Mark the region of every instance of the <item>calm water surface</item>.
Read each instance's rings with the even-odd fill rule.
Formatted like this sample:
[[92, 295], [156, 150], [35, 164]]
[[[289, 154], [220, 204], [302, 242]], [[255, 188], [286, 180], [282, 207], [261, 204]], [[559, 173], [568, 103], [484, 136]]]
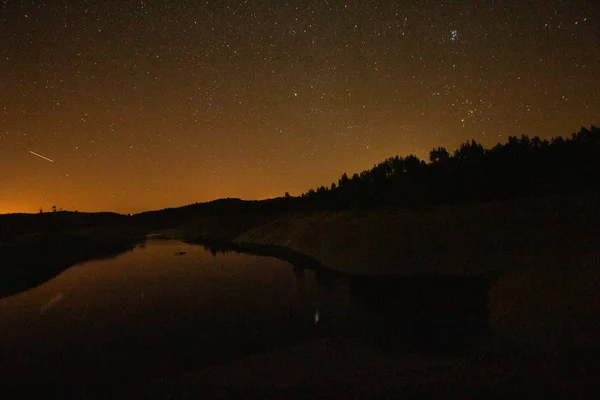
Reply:
[[[0, 300], [0, 342], [2, 353], [4, 383], [25, 382], [30, 385], [122, 385], [136, 380], [175, 374], [254, 353], [263, 352], [317, 338], [337, 336], [375, 338], [387, 337], [414, 349], [415, 339], [439, 334], [438, 317], [415, 320], [413, 312], [382, 311], [381, 298], [356, 293], [346, 279], [328, 277], [309, 269], [301, 269], [279, 259], [231, 252], [214, 255], [203, 247], [175, 241], [148, 240], [145, 245], [112, 259], [86, 262], [72, 267], [53, 279], [31, 290]], [[398, 305], [413, 300], [403, 298]]]
[[329, 280], [319, 283], [313, 271], [299, 269], [279, 259], [231, 252], [214, 255], [201, 246], [174, 241], [150, 240], [146, 245], [112, 259], [87, 262], [72, 267], [53, 279], [31, 290], [0, 300], [0, 336], [4, 365], [9, 365], [7, 373], [32, 374], [31, 378], [75, 379], [91, 374], [95, 376], [110, 375], [126, 377], [133, 373], [141, 375], [198, 367], [248, 353], [264, 351], [306, 339], [330, 335], [342, 328], [347, 317], [349, 299], [347, 283]]

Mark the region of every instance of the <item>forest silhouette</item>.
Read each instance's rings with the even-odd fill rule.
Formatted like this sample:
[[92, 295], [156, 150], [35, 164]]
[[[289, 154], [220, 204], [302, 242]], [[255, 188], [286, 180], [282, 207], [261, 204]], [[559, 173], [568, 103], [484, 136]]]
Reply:
[[592, 125], [590, 129], [583, 127], [569, 138], [558, 137], [548, 140], [523, 135], [519, 137], [509, 136], [508, 141], [487, 149], [473, 139], [464, 143], [451, 153], [441, 146], [431, 150], [429, 163], [413, 155], [391, 157], [377, 164], [372, 168], [349, 176], [345, 172], [336, 182], [308, 190], [299, 196], [291, 196], [287, 193], [280, 197], [262, 200], [243, 200], [236, 198], [225, 198], [203, 203], [195, 203], [180, 207], [146, 212], [134, 215], [133, 220], [143, 226], [161, 229], [187, 224], [197, 218], [210, 218], [211, 234], [218, 227], [218, 237], [231, 238], [252, 226], [285, 213], [321, 211], [385, 209], [424, 209], [437, 206], [551, 196], [564, 194], [595, 193], [600, 189], [595, 183], [600, 169], [600, 128]]
[[390, 157], [369, 170], [354, 174], [350, 177], [345, 173], [329, 187], [321, 186], [300, 195], [315, 207], [321, 209], [370, 208], [379, 206], [391, 207], [395, 206], [414, 208], [471, 201], [500, 200], [518, 196], [527, 197], [552, 194], [586, 192], [597, 190], [595, 183], [600, 165], [600, 128], [593, 126], [589, 129], [583, 127], [569, 138], [556, 137], [549, 141], [537, 137], [529, 138], [526, 134], [520, 137], [510, 136], [505, 144], [499, 144], [488, 150], [474, 140], [465, 142], [451, 154], [443, 146], [431, 150], [428, 163], [413, 155]]

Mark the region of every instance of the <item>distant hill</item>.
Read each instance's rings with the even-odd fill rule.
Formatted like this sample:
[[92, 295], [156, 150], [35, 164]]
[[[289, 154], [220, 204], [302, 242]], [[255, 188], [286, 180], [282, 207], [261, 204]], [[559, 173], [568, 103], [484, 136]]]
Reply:
[[102, 225], [121, 224], [126, 223], [131, 217], [119, 214], [110, 212], [91, 213], [64, 211], [33, 214], [20, 213], [0, 215], [0, 242], [7, 241], [17, 236], [39, 233], [43, 234]]
[[204, 203], [197, 203], [175, 208], [144, 212], [133, 216], [133, 221], [137, 224], [139, 224], [157, 229], [175, 226], [182, 224], [193, 218], [216, 217], [226, 217], [234, 215], [260, 215], [265, 216], [286, 211], [290, 211], [297, 208], [302, 199], [291, 197], [281, 197], [277, 198], [262, 200], [242, 200], [238, 198], [230, 198], [220, 199]]
[[345, 172], [337, 182], [311, 190], [297, 197], [288, 196], [264, 200], [245, 200], [230, 198], [135, 214], [134, 220], [143, 224], [162, 227], [184, 222], [192, 217], [222, 216], [248, 214], [266, 215], [294, 211], [365, 209], [384, 207], [416, 208], [440, 205], [523, 197], [533, 197], [557, 194], [598, 191], [600, 186], [595, 183], [600, 175], [600, 129], [594, 125], [572, 134], [570, 138], [555, 137], [550, 141], [524, 135], [520, 137], [510, 136], [505, 144], [499, 144], [488, 150], [474, 140], [465, 142], [451, 153], [444, 148], [439, 147], [431, 151], [428, 163], [413, 155], [391, 157], [369, 169], [349, 177]]

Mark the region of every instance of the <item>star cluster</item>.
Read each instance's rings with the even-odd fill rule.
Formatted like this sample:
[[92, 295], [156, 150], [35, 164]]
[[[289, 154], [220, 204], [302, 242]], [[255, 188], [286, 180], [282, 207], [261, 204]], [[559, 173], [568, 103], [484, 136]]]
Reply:
[[[227, 197], [254, 199], [301, 193], [310, 188], [336, 181], [343, 172], [359, 172], [390, 156], [414, 154], [426, 160], [430, 148], [441, 146], [451, 149], [472, 138], [489, 147], [511, 135], [525, 134], [547, 138], [566, 134], [597, 122], [600, 106], [600, 45], [599, 6], [593, 1], [512, 2], [508, 1], [440, 2], [354, 1], [70, 1], [0, 1], [0, 212], [32, 212], [55, 205], [69, 210], [135, 212]], [[29, 153], [34, 152], [54, 160], [52, 164]]]

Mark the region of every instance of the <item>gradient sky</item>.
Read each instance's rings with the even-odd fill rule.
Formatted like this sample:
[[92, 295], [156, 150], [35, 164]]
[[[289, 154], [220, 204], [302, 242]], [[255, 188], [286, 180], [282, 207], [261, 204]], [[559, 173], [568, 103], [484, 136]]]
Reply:
[[390, 156], [414, 154], [426, 160], [432, 147], [445, 146], [450, 150], [472, 138], [488, 147], [507, 140], [507, 135], [567, 136], [581, 127], [600, 124], [600, 7], [597, 1], [324, 1], [27, 1], [3, 0], [0, 6], [0, 213], [49, 211], [53, 205], [67, 210], [134, 212], [171, 207], [226, 197], [257, 199], [300, 193], [337, 180], [341, 174], [359, 172]]

